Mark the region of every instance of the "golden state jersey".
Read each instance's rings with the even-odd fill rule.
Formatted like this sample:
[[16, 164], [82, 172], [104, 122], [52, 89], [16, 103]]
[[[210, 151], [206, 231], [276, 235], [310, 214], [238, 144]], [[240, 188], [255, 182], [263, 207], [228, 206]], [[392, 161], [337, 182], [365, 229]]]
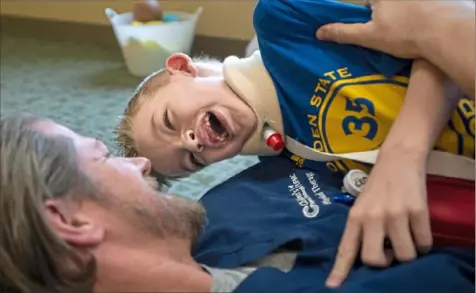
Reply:
[[[368, 22], [372, 12], [365, 7], [327, 0], [260, 0], [255, 8], [254, 17], [254, 26], [258, 36], [259, 46], [264, 64], [275, 84], [283, 118], [284, 130], [287, 135], [308, 146], [320, 151], [332, 153], [343, 153], [372, 150], [380, 147], [402, 107], [408, 84], [412, 61], [393, 57], [376, 51], [351, 45], [344, 45], [328, 42], [322, 42], [316, 39], [315, 32], [322, 25], [334, 22], [357, 23]], [[462, 97], [448, 124], [437, 141], [436, 149], [452, 153], [474, 158], [474, 121], [475, 117], [474, 102], [467, 97]], [[325, 167], [342, 174], [351, 169], [357, 168], [368, 171], [368, 167], [352, 161], [319, 162], [307, 161], [286, 151], [285, 152], [299, 166], [305, 166], [315, 169]]]

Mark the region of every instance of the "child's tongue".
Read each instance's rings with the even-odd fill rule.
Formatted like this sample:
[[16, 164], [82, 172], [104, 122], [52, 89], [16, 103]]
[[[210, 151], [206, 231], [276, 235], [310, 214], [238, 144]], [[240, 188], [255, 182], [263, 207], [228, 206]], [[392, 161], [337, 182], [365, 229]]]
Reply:
[[208, 113], [205, 117], [202, 124], [202, 129], [206, 135], [206, 140], [210, 146], [217, 146], [226, 143], [228, 136], [229, 136], [226, 130], [223, 126], [219, 119], [211, 113]]

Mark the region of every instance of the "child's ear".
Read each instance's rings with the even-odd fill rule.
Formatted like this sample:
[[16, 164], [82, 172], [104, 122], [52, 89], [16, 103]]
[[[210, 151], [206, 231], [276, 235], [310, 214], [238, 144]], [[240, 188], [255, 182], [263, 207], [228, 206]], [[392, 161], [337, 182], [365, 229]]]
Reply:
[[190, 57], [185, 54], [181, 53], [175, 53], [169, 57], [166, 62], [166, 68], [169, 73], [172, 74], [179, 72], [188, 74], [194, 77], [198, 76], [198, 69]]
[[51, 226], [58, 236], [71, 245], [76, 247], [93, 246], [97, 246], [103, 241], [105, 233], [104, 228], [93, 221], [85, 215], [81, 213], [71, 204], [56, 200], [47, 200], [45, 203], [45, 212]]

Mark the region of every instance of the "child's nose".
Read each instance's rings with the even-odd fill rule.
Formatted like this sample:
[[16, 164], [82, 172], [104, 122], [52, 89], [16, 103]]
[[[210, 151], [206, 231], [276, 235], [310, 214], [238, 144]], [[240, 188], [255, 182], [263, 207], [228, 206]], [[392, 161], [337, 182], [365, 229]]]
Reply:
[[186, 130], [183, 136], [183, 142], [186, 149], [191, 152], [201, 152], [203, 149], [203, 145], [200, 144], [198, 139], [195, 134], [194, 131], [190, 130], [187, 131]]

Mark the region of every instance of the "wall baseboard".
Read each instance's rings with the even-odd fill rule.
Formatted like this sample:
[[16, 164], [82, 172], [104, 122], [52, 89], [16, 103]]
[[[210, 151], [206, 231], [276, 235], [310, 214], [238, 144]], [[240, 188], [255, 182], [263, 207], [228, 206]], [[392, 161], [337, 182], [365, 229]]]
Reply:
[[[1, 34], [20, 37], [51, 40], [55, 41], [67, 40], [71, 40], [88, 43], [109, 48], [113, 50], [119, 50], [119, 48], [111, 26], [81, 23], [19, 17], [13, 16], [1, 15]], [[205, 55], [221, 59], [231, 55], [243, 56], [248, 41], [236, 39], [196, 35], [192, 49], [192, 55], [195, 56]]]

